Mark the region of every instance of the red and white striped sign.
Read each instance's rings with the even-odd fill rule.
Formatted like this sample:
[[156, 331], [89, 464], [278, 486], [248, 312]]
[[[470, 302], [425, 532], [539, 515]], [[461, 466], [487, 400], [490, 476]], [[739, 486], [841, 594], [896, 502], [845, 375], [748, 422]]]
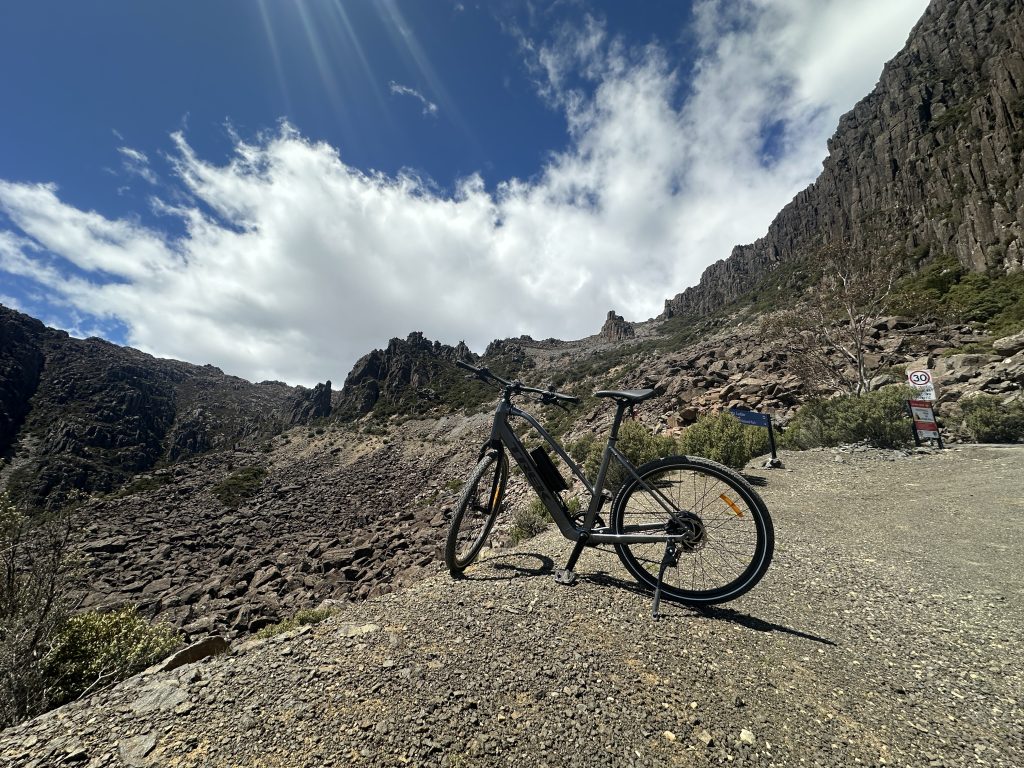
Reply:
[[932, 403], [926, 400], [908, 400], [910, 406], [916, 431], [919, 438], [939, 438], [939, 432], [933, 410]]

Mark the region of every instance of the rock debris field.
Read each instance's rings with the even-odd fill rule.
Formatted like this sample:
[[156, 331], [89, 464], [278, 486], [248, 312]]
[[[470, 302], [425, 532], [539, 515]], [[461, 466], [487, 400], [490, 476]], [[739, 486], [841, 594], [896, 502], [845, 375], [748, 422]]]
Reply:
[[1024, 766], [1024, 666], [1020, 661], [1024, 618], [1024, 447], [968, 446], [946, 452], [910, 455], [858, 449], [783, 454], [788, 469], [756, 473], [776, 523], [777, 554], [766, 578], [753, 592], [724, 607], [705, 613], [670, 604], [662, 621], [651, 620], [649, 595], [635, 591], [613, 553], [590, 550], [579, 562], [580, 581], [570, 589], [553, 583], [549, 570], [561, 566], [570, 546], [552, 530], [511, 550], [492, 550], [459, 581], [440, 573], [398, 592], [350, 605], [324, 623], [264, 641], [236, 642], [230, 653], [167, 672], [146, 674], [0, 734], [0, 763], [13, 766], [597, 766], [855, 766]]

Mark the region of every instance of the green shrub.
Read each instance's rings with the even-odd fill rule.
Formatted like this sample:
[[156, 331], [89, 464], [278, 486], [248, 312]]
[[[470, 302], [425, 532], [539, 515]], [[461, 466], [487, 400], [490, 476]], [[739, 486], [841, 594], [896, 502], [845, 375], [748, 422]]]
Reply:
[[729, 413], [724, 412], [719, 414], [701, 416], [698, 421], [684, 431], [679, 443], [679, 450], [684, 454], [701, 456], [731, 467], [739, 469], [753, 458], [769, 452], [769, 442], [767, 430], [761, 427], [745, 426]]
[[1004, 405], [1001, 398], [991, 395], [979, 394], [959, 401], [959, 405], [964, 417], [964, 425], [969, 436], [977, 442], [1000, 443], [1013, 443], [1024, 440], [1024, 403], [1017, 401]]
[[268, 638], [299, 628], [300, 626], [315, 625], [329, 618], [337, 613], [336, 609], [326, 608], [308, 609], [300, 610], [292, 617], [276, 624], [265, 627], [255, 634], [257, 638]]
[[49, 651], [42, 661], [42, 670], [53, 692], [54, 703], [58, 705], [76, 698], [86, 692], [124, 679], [143, 670], [164, 657], [180, 645], [181, 638], [168, 624], [153, 625], [138, 615], [135, 606], [128, 606], [118, 611], [105, 613], [90, 611], [72, 616], [57, 635]]
[[860, 396], [846, 396], [808, 401], [797, 413], [781, 437], [780, 442], [784, 447], [801, 450], [822, 446], [834, 446], [847, 443], [866, 442], [877, 447], [890, 448], [905, 446], [912, 441], [911, 421], [907, 411], [906, 400], [916, 397], [917, 391], [903, 385], [886, 387]]
[[154, 491], [167, 485], [171, 482], [172, 478], [168, 475], [148, 475], [150, 476], [138, 477], [113, 494], [114, 498], [119, 498], [137, 493]]
[[525, 540], [533, 537], [544, 531], [552, 521], [550, 515], [540, 498], [534, 498], [527, 506], [517, 509], [513, 514], [513, 519], [510, 531], [510, 543], [514, 546]]
[[[646, 462], [680, 452], [675, 440], [668, 436], [655, 435], [652, 431], [636, 420], [629, 420], [622, 423], [619, 430], [617, 448], [637, 467]], [[601, 461], [605, 443], [601, 441], [595, 441], [590, 447], [583, 465], [584, 470], [591, 480], [595, 480]], [[609, 466], [604, 487], [614, 494], [628, 476], [625, 470], [614, 458]]]
[[594, 433], [586, 432], [577, 439], [566, 444], [566, 451], [577, 463], [581, 463], [585, 462], [596, 441]]
[[263, 481], [267, 474], [267, 470], [259, 466], [247, 466], [234, 471], [211, 489], [214, 496], [226, 506], [234, 508], [257, 493]]
[[[553, 522], [547, 509], [539, 498], [534, 498], [526, 507], [518, 509], [513, 513], [513, 519], [510, 531], [510, 543], [514, 546], [541, 533]], [[570, 517], [578, 514], [581, 509], [581, 504], [578, 498], [569, 498], [566, 504], [567, 510]]]
[[950, 321], [978, 323], [985, 323], [986, 330], [993, 339], [1024, 329], [1024, 273], [1008, 274], [999, 268], [989, 272], [970, 272], [952, 256], [939, 256], [926, 265], [918, 272], [904, 279], [892, 297], [891, 309], [896, 312], [915, 316], [934, 315]]

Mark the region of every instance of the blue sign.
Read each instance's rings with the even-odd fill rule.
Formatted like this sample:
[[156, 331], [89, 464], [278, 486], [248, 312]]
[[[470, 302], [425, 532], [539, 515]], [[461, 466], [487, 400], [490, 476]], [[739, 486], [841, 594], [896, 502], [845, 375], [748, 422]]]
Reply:
[[729, 412], [743, 424], [752, 426], [769, 427], [771, 423], [770, 415], [747, 410], [732, 408]]

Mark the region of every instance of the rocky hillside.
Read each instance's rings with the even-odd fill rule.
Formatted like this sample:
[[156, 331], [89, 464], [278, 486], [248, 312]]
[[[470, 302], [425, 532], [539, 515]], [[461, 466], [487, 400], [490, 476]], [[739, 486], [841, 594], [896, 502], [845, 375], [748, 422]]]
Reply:
[[[293, 427], [276, 436], [184, 458], [135, 475], [115, 494], [95, 494], [77, 511], [90, 570], [81, 605], [87, 608], [112, 608], [135, 603], [146, 617], [171, 623], [191, 639], [214, 631], [228, 637], [245, 635], [325, 600], [356, 601], [402, 588], [439, 569], [449, 510], [489, 429], [494, 390], [464, 379], [449, 366], [462, 391], [437, 390], [437, 397], [423, 402], [416, 387], [391, 383], [390, 395], [398, 401], [408, 397], [427, 410], [422, 416], [371, 413], [355, 422], [331, 418], [312, 426]], [[637, 346], [607, 346], [597, 336], [589, 342], [538, 342], [522, 339], [492, 345], [492, 352], [518, 356], [527, 382], [540, 384], [566, 377], [565, 385], [582, 395], [583, 404], [569, 411], [536, 407], [548, 427], [568, 440], [606, 430], [613, 408], [591, 394], [601, 386], [658, 386], [664, 394], [637, 407], [637, 418], [661, 433], [677, 433], [702, 414], [731, 406], [769, 411], [782, 421], [807, 395], [801, 381], [788, 370], [785, 350], [761, 343], [755, 323], [737, 316], [735, 324], [675, 350], [653, 344], [670, 344], [671, 336], [647, 335]], [[871, 350], [882, 370], [874, 385], [902, 380], [902, 366], [931, 367], [940, 393], [940, 413], [955, 427], [955, 402], [966, 393], [984, 391], [1010, 398], [1024, 386], [1024, 334], [998, 341], [992, 354], [954, 352], [978, 340], [970, 328], [917, 324], [905, 318], [885, 318], [874, 331]], [[438, 348], [417, 334], [412, 344], [394, 341], [389, 349], [414, 369], [428, 371]], [[525, 506], [532, 495], [515, 476], [508, 496], [511, 509]], [[479, 403], [467, 414], [452, 398], [471, 396]]]
[[699, 284], [666, 301], [665, 316], [709, 313], [754, 291], [801, 282], [801, 261], [826, 243], [848, 242], [867, 255], [894, 251], [919, 259], [927, 255], [951, 254], [972, 270], [1020, 271], [1024, 260], [1024, 14], [1019, 0], [933, 0], [902, 51], [886, 65], [875, 89], [840, 120], [820, 177], [780, 212], [764, 237], [749, 245], [736, 246], [730, 257], [707, 268]]
[[588, 550], [579, 562], [580, 581], [570, 589], [553, 582], [550, 569], [562, 565], [570, 547], [554, 530], [513, 550], [492, 550], [459, 581], [439, 574], [404, 590], [345, 607], [330, 620], [267, 640], [234, 643], [231, 652], [165, 671], [152, 671], [0, 734], [0, 762], [12, 768], [48, 766], [309, 766], [658, 766], [984, 766], [1017, 768], [1024, 763], [1024, 672], [1016, 655], [1024, 640], [1024, 531], [1019, 479], [1024, 471], [1024, 447], [973, 447], [931, 454], [832, 450], [784, 456], [789, 470], [766, 472], [761, 492], [773, 513], [778, 544], [773, 565], [754, 591], [719, 609], [701, 612], [664, 604], [665, 618], [652, 621], [650, 594], [638, 593], [611, 551]]
[[90, 576], [83, 590], [82, 607], [104, 609], [135, 603], [146, 617], [172, 624], [190, 638], [216, 632], [228, 637], [243, 636], [326, 600], [361, 600], [406, 586], [437, 569], [447, 527], [444, 509], [451, 505], [489, 425], [486, 418], [451, 417], [407, 422], [388, 434], [363, 434], [339, 424], [289, 430], [259, 448], [210, 453], [138, 476], [117, 495], [91, 498], [78, 511]]
[[[91, 578], [83, 591], [83, 605], [98, 608], [137, 603], [145, 616], [168, 621], [193, 638], [214, 631], [232, 637], [246, 634], [325, 600], [360, 600], [389, 593], [435, 571], [449, 508], [486, 434], [494, 391], [466, 378], [453, 362], [465, 356], [534, 385], [552, 384], [581, 396], [583, 404], [574, 410], [538, 409], [552, 432], [567, 439], [604, 431], [612, 411], [592, 391], [618, 387], [658, 387], [662, 395], [639, 406], [637, 417], [658, 432], [677, 433], [705, 412], [740, 406], [765, 411], [783, 423], [815, 388], [797, 377], [787, 347], [763, 341], [755, 307], [743, 303], [705, 318], [692, 315], [741, 296], [766, 275], [781, 279], [818, 238], [849, 238], [862, 247], [928, 248], [954, 252], [974, 268], [987, 264], [1009, 269], [1020, 260], [1014, 240], [1007, 240], [1003, 262], [988, 260], [988, 231], [1013, 234], [1022, 216], [998, 224], [1012, 201], [993, 192], [998, 167], [1019, 187], [1019, 153], [1007, 159], [1004, 150], [1017, 134], [1021, 110], [1009, 101], [1020, 83], [1020, 4], [964, 1], [933, 3], [903, 52], [887, 66], [877, 90], [843, 119], [821, 179], [782, 212], [766, 237], [708, 270], [701, 284], [668, 303], [665, 318], [635, 324], [611, 311], [597, 334], [577, 341], [497, 339], [481, 355], [413, 333], [359, 359], [338, 393], [326, 382], [311, 390], [275, 382], [252, 384], [207, 367], [159, 359], [97, 339], [78, 340], [0, 306], [0, 485], [24, 500], [58, 508], [75, 489], [89, 494], [78, 511]], [[992, 340], [978, 324], [896, 316], [878, 318], [867, 342], [874, 387], [903, 380], [907, 366], [931, 368], [936, 378], [941, 416], [955, 428], [957, 399], [978, 391], [1018, 399], [1024, 386], [1024, 335]], [[956, 200], [962, 217], [954, 226], [936, 213], [942, 200]]]
[[0, 481], [21, 498], [58, 507], [73, 490], [109, 492], [137, 473], [158, 465], [238, 443], [252, 444], [297, 423], [307, 423], [331, 414], [331, 382], [310, 390], [273, 381], [254, 384], [222, 373], [218, 368], [161, 359], [96, 338], [80, 340], [0, 305], [0, 457]]

